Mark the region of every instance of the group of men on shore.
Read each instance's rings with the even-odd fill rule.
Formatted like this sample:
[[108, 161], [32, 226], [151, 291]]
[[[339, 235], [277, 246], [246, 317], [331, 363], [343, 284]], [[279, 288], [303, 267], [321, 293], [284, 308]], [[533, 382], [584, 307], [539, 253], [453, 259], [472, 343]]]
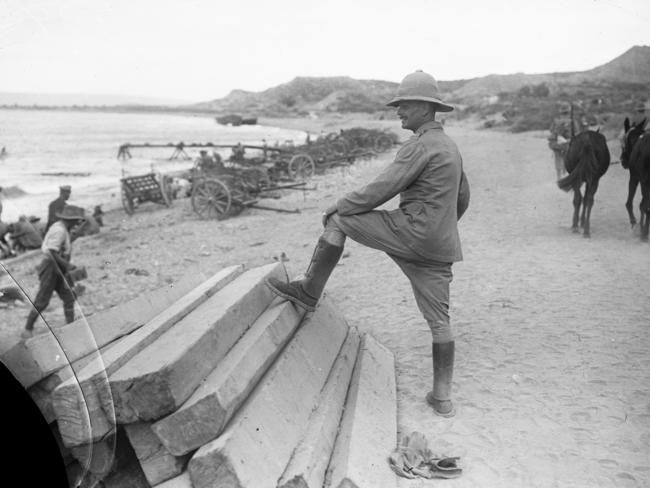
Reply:
[[[45, 235], [50, 228], [58, 219], [57, 215], [62, 211], [71, 195], [71, 187], [67, 185], [59, 186], [59, 196], [48, 205], [48, 216], [45, 224], [39, 217], [21, 215], [16, 222], [6, 223], [2, 221], [2, 203], [0, 199], [0, 258], [4, 259], [14, 257], [24, 252], [41, 248]], [[96, 206], [92, 216], [85, 216], [84, 232], [89, 234], [96, 233], [103, 224], [102, 219], [103, 212], [100, 206]], [[73, 239], [78, 236], [73, 234]], [[0, 186], [0, 195], [2, 188]]]
[[[96, 232], [103, 223], [102, 218], [103, 213], [100, 207], [96, 207], [93, 216], [86, 216], [84, 208], [66, 203], [71, 195], [71, 186], [66, 185], [59, 187], [59, 196], [48, 205], [48, 220], [41, 231], [23, 215], [16, 224], [3, 224], [0, 219], [0, 238], [7, 249], [9, 256], [16, 255], [14, 248], [19, 246], [20, 250], [41, 249], [41, 260], [36, 268], [39, 280], [39, 287], [26, 321], [21, 337], [25, 339], [33, 335], [35, 322], [43, 310], [48, 306], [54, 291], [62, 299], [66, 324], [74, 320], [74, 304], [76, 298], [74, 284], [75, 278], [85, 278], [85, 270], [79, 269], [71, 263], [71, 244], [78, 236]], [[10, 233], [10, 241], [3, 240]], [[88, 229], [80, 230], [90, 226], [90, 232]], [[0, 218], [2, 209], [0, 202]]]

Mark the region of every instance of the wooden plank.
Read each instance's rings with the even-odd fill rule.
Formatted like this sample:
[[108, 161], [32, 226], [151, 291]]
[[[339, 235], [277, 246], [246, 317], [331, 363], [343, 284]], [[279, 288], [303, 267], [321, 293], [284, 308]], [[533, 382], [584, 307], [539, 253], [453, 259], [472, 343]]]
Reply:
[[155, 486], [155, 488], [193, 488], [190, 478], [189, 472], [185, 471], [180, 475]]
[[359, 347], [360, 338], [357, 328], [351, 328], [328, 377], [326, 384], [319, 396], [316, 408], [310, 417], [308, 425], [285, 470], [278, 482], [278, 488], [320, 488], [324, 486], [326, 472], [335, 441]]
[[118, 338], [127, 334], [138, 328], [162, 311], [171, 303], [189, 292], [206, 279], [202, 274], [193, 274], [182, 278], [179, 282], [142, 295], [130, 301], [96, 313], [88, 317], [82, 317], [69, 324], [58, 327], [50, 328], [49, 332], [38, 334], [31, 338], [18, 343], [2, 355], [2, 360], [26, 389], [53, 372], [97, 350]]
[[397, 417], [395, 371], [393, 354], [368, 334], [364, 334], [344, 409], [344, 413], [326, 476], [326, 486], [333, 488], [397, 488], [397, 478], [388, 465], [387, 457], [397, 446]]
[[110, 435], [103, 439], [90, 445], [77, 446], [70, 449], [71, 454], [79, 463], [84, 468], [98, 477], [102, 478], [116, 468], [124, 465], [129, 462], [129, 457], [136, 457], [130, 445], [128, 438], [123, 428], [118, 428], [115, 433]]
[[225, 268], [175, 302], [141, 327], [122, 339], [104, 354], [94, 354], [92, 362], [76, 373], [76, 377], [69, 379], [57, 387], [53, 394], [53, 406], [64, 443], [69, 447], [93, 442], [102, 438], [114, 429], [115, 419], [112, 397], [108, 384], [108, 376], [116, 371], [142, 350], [152, 343], [192, 310], [216, 293], [242, 273], [243, 267], [239, 265]]
[[290, 302], [277, 300], [256, 321], [192, 395], [178, 410], [153, 424], [152, 429], [168, 449], [177, 456], [198, 448], [216, 438], [221, 432], [228, 421], [250, 393], [285, 345], [301, 321], [304, 311], [296, 309]]
[[175, 456], [171, 453], [167, 449], [153, 432], [150, 423], [140, 422], [125, 425], [124, 427], [142, 469], [149, 484], [153, 486], [169, 479], [176, 477], [182, 473], [189, 459], [189, 455], [179, 456]]
[[190, 460], [188, 467], [193, 488], [203, 488], [222, 485], [234, 488], [274, 488], [304, 430], [315, 403], [347, 334], [348, 325], [325, 297], [315, 312], [308, 314], [288, 345], [219, 437], [199, 449]]
[[263, 281], [268, 278], [286, 279], [286, 271], [282, 262], [278, 262], [246, 271], [228, 286], [193, 310], [154, 342], [134, 357], [120, 369], [109, 377], [117, 421], [121, 423], [156, 420], [175, 411], [186, 400], [269, 305], [275, 296]]
[[[38, 382], [27, 389], [32, 399], [37, 405], [48, 423], [55, 421], [56, 417], [53, 406], [53, 392], [59, 385], [74, 377], [75, 371], [79, 371], [96, 359], [95, 355], [91, 354], [76, 361], [72, 364], [59, 369]], [[107, 351], [119, 343], [119, 339], [99, 350], [101, 354], [106, 354]]]

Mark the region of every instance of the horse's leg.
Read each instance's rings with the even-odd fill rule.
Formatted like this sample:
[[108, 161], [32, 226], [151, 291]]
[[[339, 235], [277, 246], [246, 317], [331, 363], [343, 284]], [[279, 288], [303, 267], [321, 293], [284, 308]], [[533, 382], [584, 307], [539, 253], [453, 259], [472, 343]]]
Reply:
[[591, 212], [594, 202], [594, 197], [598, 187], [598, 179], [592, 183], [586, 183], [585, 194], [583, 201], [583, 228], [583, 236], [587, 238], [590, 237], [590, 220]]
[[578, 220], [579, 220], [580, 207], [582, 202], [582, 197], [580, 189], [580, 185], [575, 185], [573, 188], [574, 196], [573, 201], [574, 211], [572, 225], [572, 230], [575, 234], [579, 232]]
[[562, 155], [559, 151], [553, 151], [555, 168], [558, 181], [563, 175], [564, 165], [564, 161]]
[[640, 220], [641, 240], [648, 241], [649, 230], [650, 226], [650, 185], [642, 184], [641, 189], [642, 197], [640, 207]]
[[628, 213], [631, 226], [634, 227], [637, 222], [634, 214], [633, 205], [633, 201], [639, 181], [639, 179], [630, 171], [629, 177], [628, 190], [628, 197], [625, 206]]

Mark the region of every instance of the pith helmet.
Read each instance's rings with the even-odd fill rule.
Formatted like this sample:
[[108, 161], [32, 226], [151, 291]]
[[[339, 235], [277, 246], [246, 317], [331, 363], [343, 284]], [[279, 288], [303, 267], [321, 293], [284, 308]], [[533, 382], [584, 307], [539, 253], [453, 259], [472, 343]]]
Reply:
[[452, 106], [447, 104], [441, 100], [438, 86], [436, 81], [433, 76], [418, 69], [416, 72], [408, 74], [402, 81], [398, 87], [396, 96], [386, 105], [391, 106], [398, 106], [400, 101], [414, 100], [415, 101], [424, 101], [437, 104], [437, 111], [444, 112], [449, 112], [453, 110]]
[[85, 217], [85, 212], [83, 208], [77, 206], [71, 205], [66, 205], [61, 212], [56, 214], [59, 219], [72, 220], [83, 220]]

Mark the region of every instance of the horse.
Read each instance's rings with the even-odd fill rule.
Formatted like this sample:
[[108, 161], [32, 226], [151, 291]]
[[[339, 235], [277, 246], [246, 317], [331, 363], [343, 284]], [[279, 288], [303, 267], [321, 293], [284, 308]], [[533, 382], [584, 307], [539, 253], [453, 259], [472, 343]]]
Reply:
[[628, 190], [628, 198], [625, 204], [632, 227], [636, 224], [633, 208], [633, 200], [637, 186], [641, 184], [640, 221], [640, 236], [642, 240], [647, 241], [649, 232], [650, 208], [650, 135], [645, 134], [647, 119], [645, 119], [638, 124], [631, 126], [627, 117], [624, 122], [625, 135], [623, 141], [621, 156], [621, 163], [623, 167], [629, 169], [630, 175]]
[[[598, 188], [599, 180], [606, 172], [610, 164], [610, 153], [604, 136], [596, 131], [588, 130], [580, 133], [571, 139], [564, 161], [565, 167], [568, 174], [557, 182], [559, 188], [566, 192], [573, 189], [574, 195], [573, 201], [574, 211], [572, 225], [572, 229], [575, 234], [579, 232], [578, 222], [583, 229], [583, 237], [590, 237], [590, 218], [594, 200], [594, 196]], [[581, 187], [584, 182], [585, 186], [584, 198], [581, 192]], [[581, 204], [583, 213], [580, 215]]]
[[[625, 204], [628, 213], [631, 226], [634, 227], [637, 222], [634, 214], [633, 205], [633, 200], [643, 172], [643, 165], [639, 159], [635, 158], [633, 168], [631, 165], [631, 157], [638, 141], [642, 141], [648, 137], [642, 137], [645, 131], [647, 119], [643, 119], [640, 123], [631, 125], [629, 118], [626, 117], [624, 124], [624, 136], [622, 141], [621, 154], [621, 163], [624, 168], [629, 170], [628, 198]], [[640, 217], [643, 225], [644, 221], [644, 217], [643, 196], [640, 206]], [[640, 149], [638, 155], [644, 151]], [[645, 233], [647, 240], [647, 229]]]

